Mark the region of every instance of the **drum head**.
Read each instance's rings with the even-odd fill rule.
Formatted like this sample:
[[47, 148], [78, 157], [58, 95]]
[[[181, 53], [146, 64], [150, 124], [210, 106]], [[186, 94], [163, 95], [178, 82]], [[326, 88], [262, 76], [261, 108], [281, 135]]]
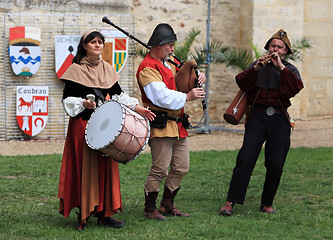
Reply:
[[86, 129], [86, 136], [85, 136], [87, 144], [93, 149], [97, 150], [102, 149], [106, 147], [115, 140], [120, 133], [124, 120], [125, 114], [123, 108], [120, 103], [113, 101], [108, 101], [97, 108], [91, 116], [88, 122]]

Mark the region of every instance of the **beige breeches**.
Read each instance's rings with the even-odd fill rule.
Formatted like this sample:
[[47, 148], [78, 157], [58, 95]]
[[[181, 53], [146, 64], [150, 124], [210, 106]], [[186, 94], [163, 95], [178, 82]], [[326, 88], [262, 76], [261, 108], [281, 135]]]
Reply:
[[165, 184], [169, 189], [172, 192], [179, 187], [182, 179], [189, 171], [189, 154], [188, 137], [183, 138], [181, 139], [165, 137], [166, 138], [153, 138], [149, 140], [149, 146], [151, 147], [152, 163], [151, 168], [149, 172], [144, 186], [145, 192], [154, 192], [159, 191], [159, 186], [165, 177]]

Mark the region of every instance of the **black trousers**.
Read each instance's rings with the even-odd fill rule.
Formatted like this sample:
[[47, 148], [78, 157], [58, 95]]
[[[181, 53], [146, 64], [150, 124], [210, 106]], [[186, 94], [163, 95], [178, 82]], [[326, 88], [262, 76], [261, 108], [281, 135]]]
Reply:
[[261, 205], [272, 205], [277, 189], [279, 185], [286, 157], [290, 147], [290, 125], [288, 120], [281, 114], [274, 114], [273, 116], [269, 116], [264, 112], [252, 111], [247, 121], [244, 137], [243, 144], [237, 156], [236, 165], [234, 169], [228, 193], [227, 200], [239, 204], [243, 204], [250, 179], [251, 176], [264, 142], [265, 142], [265, 160], [266, 176], [261, 201]]

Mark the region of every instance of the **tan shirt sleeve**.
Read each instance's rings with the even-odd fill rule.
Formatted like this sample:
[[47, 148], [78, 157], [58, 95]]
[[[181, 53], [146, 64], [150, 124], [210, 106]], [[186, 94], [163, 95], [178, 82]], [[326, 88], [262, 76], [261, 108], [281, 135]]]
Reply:
[[152, 82], [163, 82], [163, 79], [161, 75], [158, 70], [152, 68], [146, 67], [139, 73], [139, 81], [138, 79], [140, 86], [142, 86], [143, 87]]

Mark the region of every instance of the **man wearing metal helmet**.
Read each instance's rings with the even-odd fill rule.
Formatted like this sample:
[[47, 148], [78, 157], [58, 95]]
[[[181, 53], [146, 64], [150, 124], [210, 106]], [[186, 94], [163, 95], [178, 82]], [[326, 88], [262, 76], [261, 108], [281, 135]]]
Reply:
[[250, 65], [248, 69], [236, 76], [236, 81], [240, 89], [247, 93], [250, 112], [247, 116], [243, 144], [238, 154], [227, 197], [227, 202], [220, 210], [220, 214], [230, 216], [233, 212], [233, 208], [235, 204], [243, 204], [245, 197], [249, 181], [264, 142], [265, 142], [265, 158], [266, 176], [261, 199], [260, 211], [268, 213], [275, 213], [272, 205], [279, 184], [287, 154], [290, 147], [290, 138], [291, 124], [287, 110], [291, 103], [289, 99], [293, 97], [304, 87], [299, 73], [296, 67], [284, 60], [284, 55], [292, 53], [291, 49], [291, 45], [286, 32], [282, 28], [270, 38], [266, 43], [265, 48], [269, 52]]
[[[187, 173], [189, 169], [189, 159], [188, 134], [186, 128], [188, 121], [183, 109], [186, 102], [205, 96], [205, 93], [202, 88], [194, 88], [187, 93], [177, 91], [174, 77], [177, 69], [166, 61], [173, 56], [171, 56], [174, 51], [174, 44], [177, 39], [175, 33], [170, 25], [164, 23], [157, 25], [148, 43], [151, 49], [139, 66], [138, 70], [136, 75], [142, 96], [142, 100], [145, 107], [149, 107], [156, 115], [156, 121], [151, 123], [151, 130], [149, 144], [151, 148], [152, 164], [144, 186], [145, 200], [144, 216], [150, 219], [161, 220], [165, 220], [165, 215], [186, 217], [190, 215], [178, 210], [174, 205], [174, 199], [180, 188], [180, 184], [182, 179]], [[165, 179], [164, 193], [159, 211], [156, 208], [156, 202], [161, 182]], [[207, 80], [204, 75], [200, 73], [198, 81], [200, 85]]]

